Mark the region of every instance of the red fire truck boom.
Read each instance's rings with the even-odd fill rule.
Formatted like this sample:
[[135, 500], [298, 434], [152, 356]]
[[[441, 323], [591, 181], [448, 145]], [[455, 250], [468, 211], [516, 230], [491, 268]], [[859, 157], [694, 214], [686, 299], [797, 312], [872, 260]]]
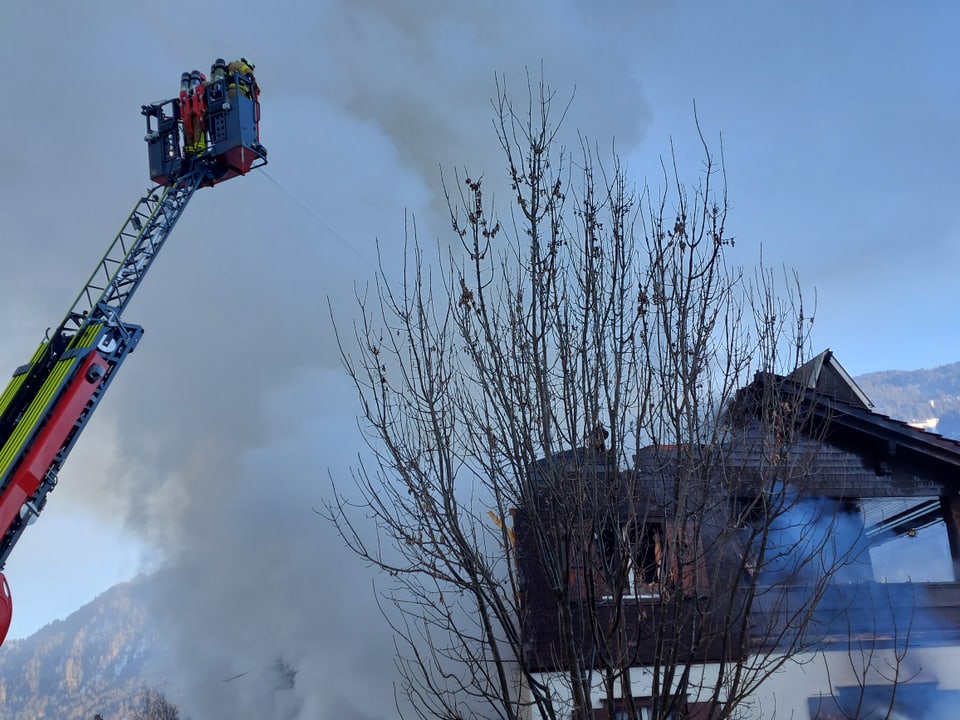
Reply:
[[[202, 95], [190, 107], [202, 107], [203, 148], [188, 155], [182, 148], [184, 98], [177, 98], [141, 107], [146, 120], [151, 180], [155, 183], [139, 201], [97, 265], [56, 330], [46, 336], [28, 363], [18, 368], [0, 398], [0, 571], [27, 525], [39, 515], [56, 484], [60, 468], [126, 356], [137, 346], [144, 329], [122, 319], [123, 312], [197, 189], [212, 186], [266, 164], [266, 151], [259, 141], [259, 98], [254, 77], [234, 71], [191, 90]], [[12, 616], [12, 599], [5, 576], [0, 572], [0, 644], [6, 636]]]

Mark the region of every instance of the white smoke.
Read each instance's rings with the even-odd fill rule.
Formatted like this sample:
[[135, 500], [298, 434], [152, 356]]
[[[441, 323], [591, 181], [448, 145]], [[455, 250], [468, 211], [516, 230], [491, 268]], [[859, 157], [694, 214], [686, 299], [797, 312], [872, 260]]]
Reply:
[[[415, 213], [424, 236], [446, 242], [439, 167], [502, 175], [492, 123], [496, 73], [525, 99], [528, 71], [536, 83], [542, 70], [562, 106], [575, 93], [567, 127], [628, 146], [642, 137], [648, 111], [629, 66], [632, 15], [611, 2], [447, 3], [436, 0], [253, 4], [229, 2], [141, 7], [114, 0], [98, 3], [96, 12], [61, 1], [5, 9], [0, 55], [8, 69], [6, 93], [25, 110], [0, 117], [4, 137], [15, 141], [6, 150], [7, 200], [0, 209], [0, 227], [9, 236], [0, 270], [9, 343], [0, 348], [0, 359], [13, 369], [31, 353], [44, 327], [55, 323], [148, 181], [140, 104], [174, 95], [181, 71], [243, 54], [255, 62], [263, 90], [261, 131], [271, 159], [267, 171], [198, 193], [126, 316], [147, 329], [63, 473], [63, 488], [51, 500], [49, 514], [83, 506], [110, 522], [118, 517], [161, 554], [163, 588], [154, 607], [167, 645], [158, 682], [193, 720], [221, 717], [291, 720], [295, 718], [376, 718], [394, 714], [392, 643], [377, 610], [370, 573], [342, 548], [335, 531], [313, 511], [329, 492], [328, 469], [342, 485], [362, 444], [356, 425], [356, 397], [340, 368], [327, 308], [328, 296], [347, 329], [356, 310], [354, 295], [372, 278], [378, 243], [388, 267], [402, 256], [404, 212]], [[97, 464], [83, 462], [82, 447], [96, 448]]]

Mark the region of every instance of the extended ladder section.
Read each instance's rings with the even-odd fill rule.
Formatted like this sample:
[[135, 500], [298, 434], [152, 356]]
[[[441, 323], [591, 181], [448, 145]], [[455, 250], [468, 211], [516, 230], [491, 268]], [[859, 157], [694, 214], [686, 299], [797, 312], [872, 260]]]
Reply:
[[18, 369], [0, 399], [0, 569], [27, 524], [44, 508], [47, 495], [56, 484], [59, 469], [112, 379], [116, 368], [134, 348], [142, 335], [142, 327], [122, 322], [121, 315], [205, 176], [199, 173], [185, 177], [178, 185], [154, 189], [140, 199], [70, 308], [59, 328], [41, 343], [30, 362]]
[[72, 335], [81, 331], [92, 322], [108, 322], [119, 317], [127, 305], [203, 179], [202, 174], [194, 174], [178, 185], [157, 188], [140, 199], [70, 308], [59, 331]]

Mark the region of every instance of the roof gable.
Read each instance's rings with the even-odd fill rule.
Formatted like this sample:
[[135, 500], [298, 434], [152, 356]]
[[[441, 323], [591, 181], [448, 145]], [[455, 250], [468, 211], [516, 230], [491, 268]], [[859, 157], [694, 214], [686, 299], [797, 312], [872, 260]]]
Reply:
[[831, 350], [827, 349], [816, 356], [789, 374], [786, 379], [796, 382], [819, 395], [826, 396], [866, 409], [872, 408], [873, 404], [852, 378], [838, 362]]

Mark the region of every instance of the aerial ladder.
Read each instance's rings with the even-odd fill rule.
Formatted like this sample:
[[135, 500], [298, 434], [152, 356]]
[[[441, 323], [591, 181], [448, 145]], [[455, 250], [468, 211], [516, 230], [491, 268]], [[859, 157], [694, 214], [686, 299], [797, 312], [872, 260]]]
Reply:
[[[26, 527], [39, 516], [58, 480], [57, 474], [126, 357], [134, 350], [143, 333], [142, 327], [124, 320], [123, 313], [197, 190], [215, 185], [266, 164], [266, 151], [259, 141], [259, 92], [252, 73], [230, 72], [190, 90], [202, 109], [203, 149], [186, 152], [183, 137], [184, 109], [192, 97], [179, 97], [143, 106], [152, 187], [140, 198], [55, 330], [47, 334], [29, 361], [17, 369], [0, 398], [0, 571]], [[5, 639], [12, 617], [12, 599], [6, 577], [0, 572], [0, 644]]]

